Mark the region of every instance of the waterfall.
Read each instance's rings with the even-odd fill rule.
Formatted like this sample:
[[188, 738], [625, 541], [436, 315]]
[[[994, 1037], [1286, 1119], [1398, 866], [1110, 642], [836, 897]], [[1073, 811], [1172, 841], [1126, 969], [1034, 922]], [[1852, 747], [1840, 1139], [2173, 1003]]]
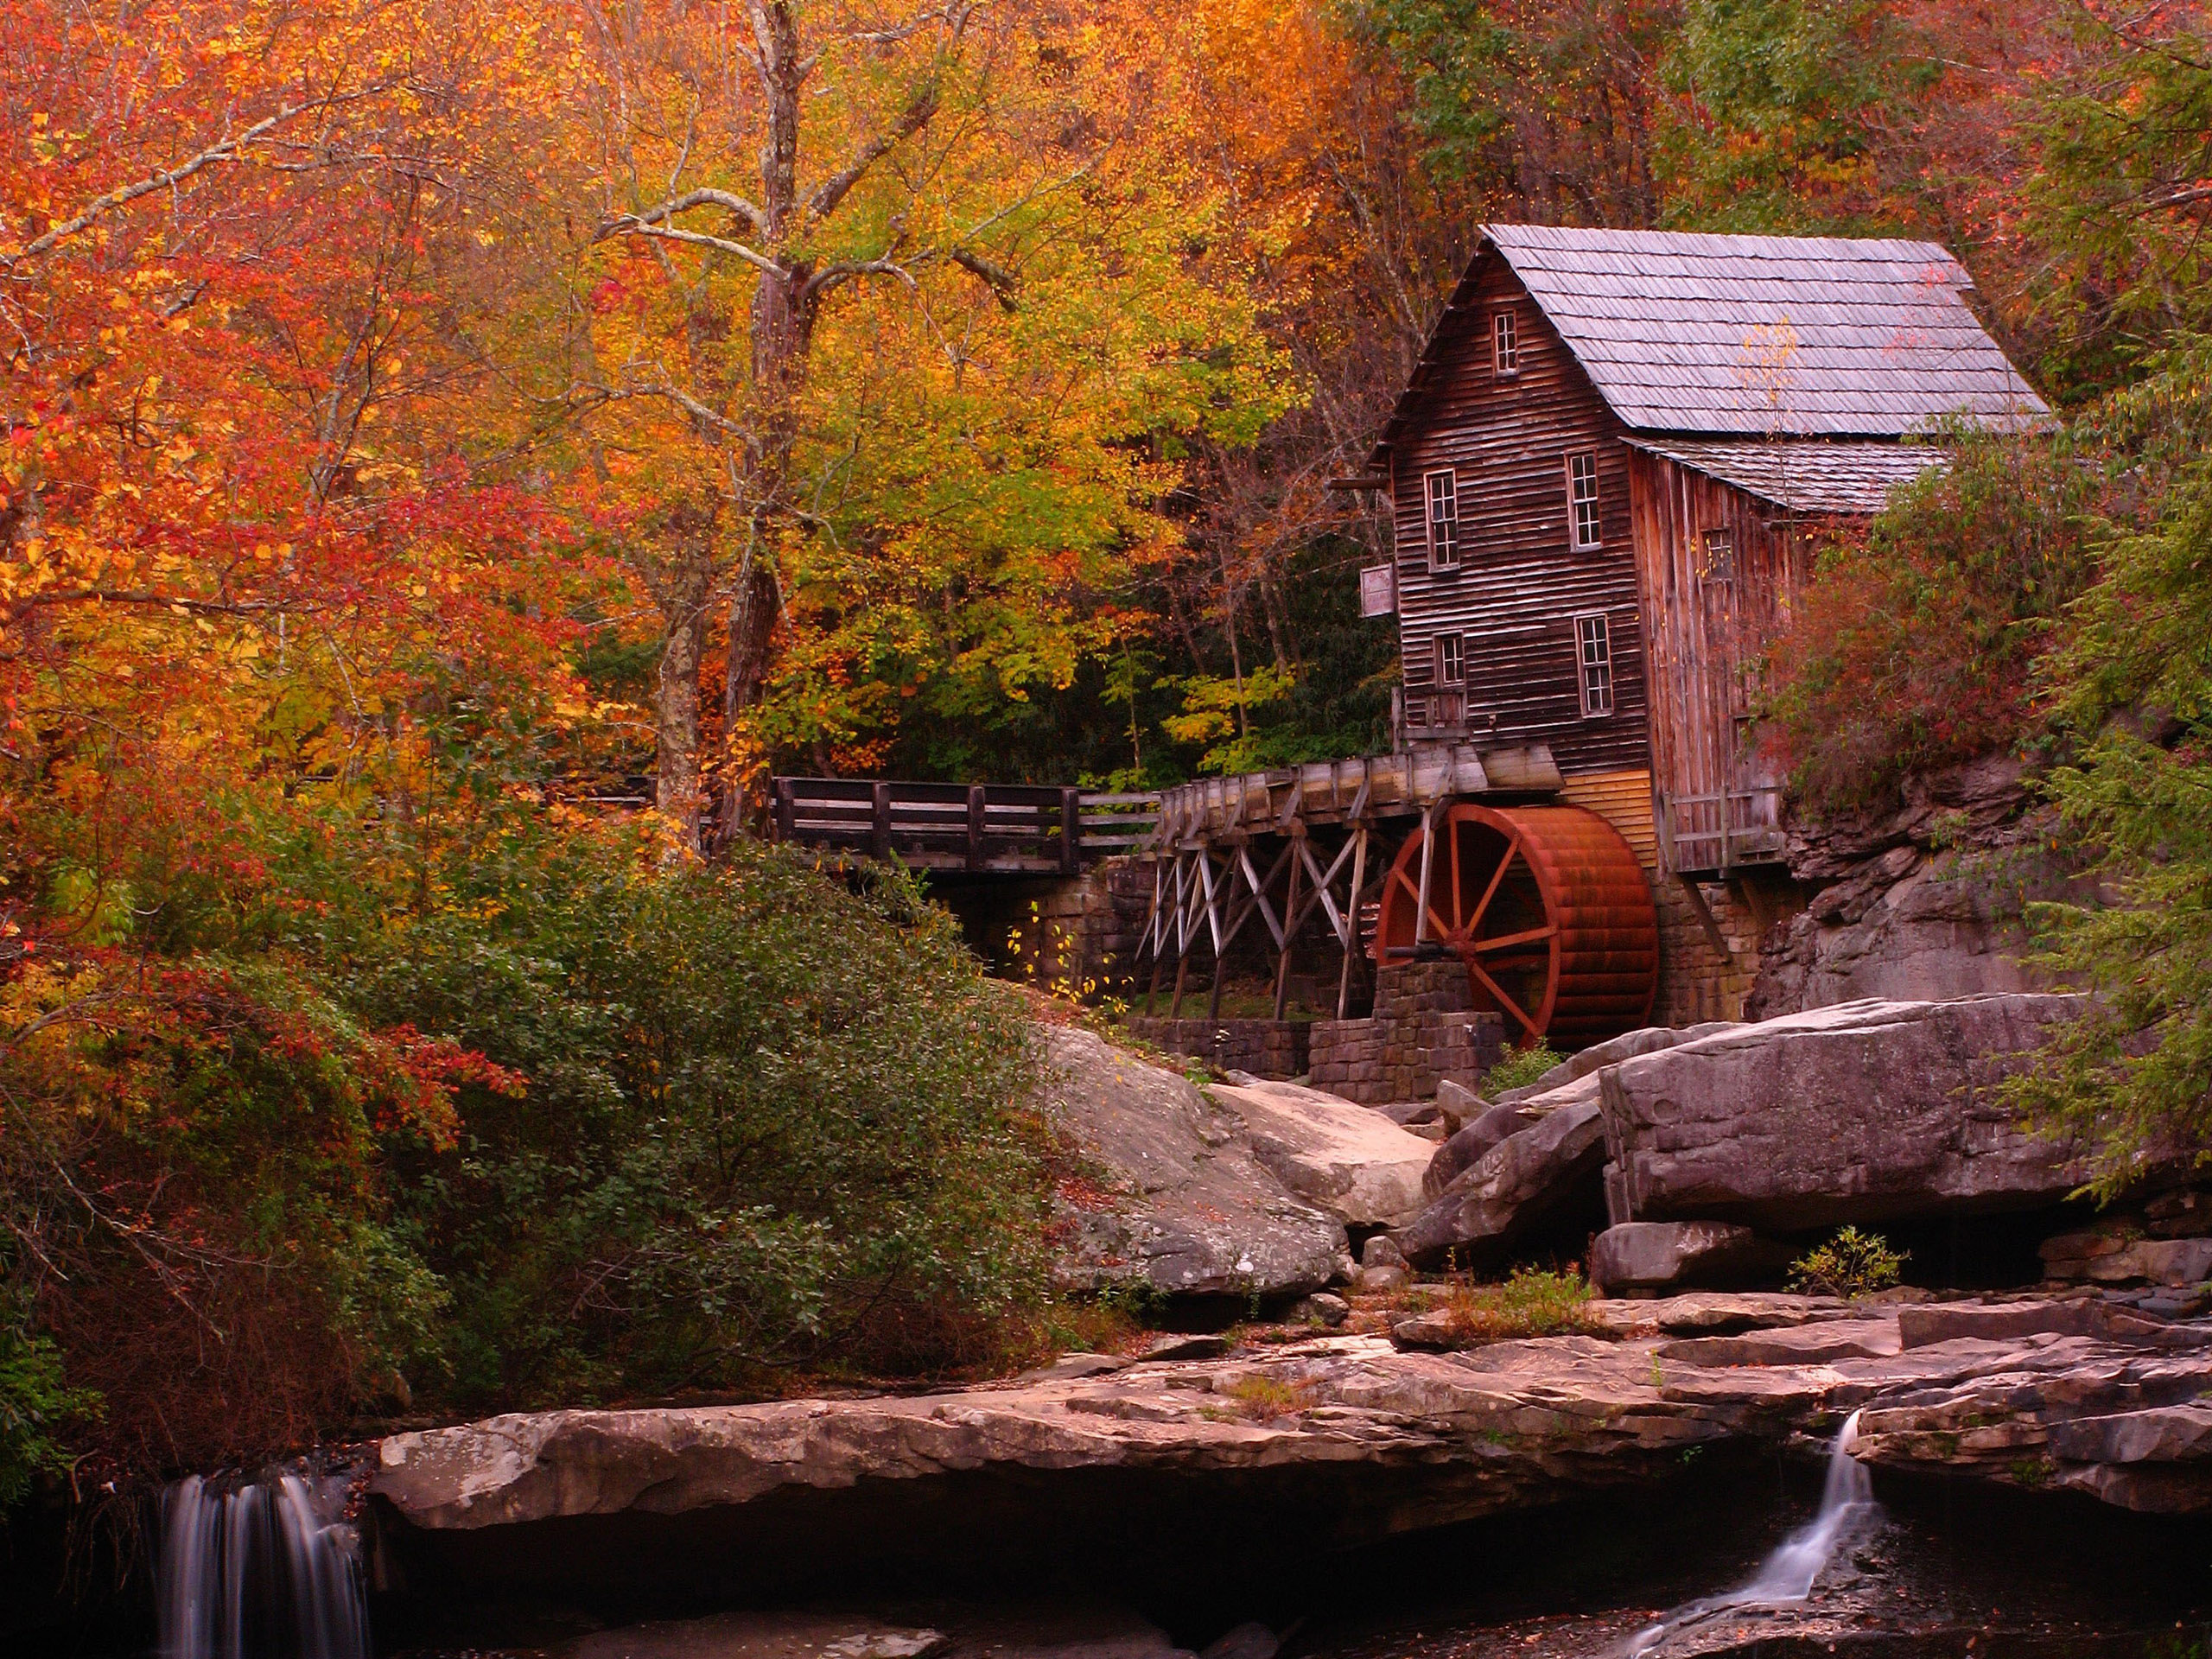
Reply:
[[1740, 1588], [1690, 1603], [1630, 1639], [1625, 1659], [1641, 1659], [1656, 1652], [1668, 1635], [1717, 1612], [1803, 1604], [1840, 1542], [1857, 1534], [1875, 1512], [1870, 1474], [1852, 1453], [1858, 1439], [1859, 1414], [1854, 1411], [1844, 1422], [1831, 1447], [1821, 1505], [1813, 1520], [1795, 1531], [1767, 1557], [1756, 1575]]
[[158, 1590], [162, 1659], [369, 1659], [370, 1647], [356, 1535], [343, 1516], [346, 1481], [273, 1470], [251, 1484], [221, 1483], [194, 1476], [172, 1486], [164, 1501]]

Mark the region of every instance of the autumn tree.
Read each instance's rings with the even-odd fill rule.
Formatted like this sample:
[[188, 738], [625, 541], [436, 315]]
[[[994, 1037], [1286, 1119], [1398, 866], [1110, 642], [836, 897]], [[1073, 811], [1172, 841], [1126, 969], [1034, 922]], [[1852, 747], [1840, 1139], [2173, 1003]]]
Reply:
[[[710, 791], [702, 734], [716, 724], [728, 744], [721, 831], [737, 827], [744, 769], [769, 745], [802, 743], [817, 756], [868, 741], [887, 719], [840, 695], [872, 678], [920, 688], [915, 658], [960, 677], [978, 656], [996, 665], [983, 679], [1018, 698], [1032, 678], [1065, 683], [1084, 646], [1074, 572], [1039, 566], [1144, 543], [1143, 502], [1160, 488], [1144, 449], [1152, 430], [1217, 420], [1249, 330], [1202, 274], [1178, 268], [1211, 212], [1207, 194], [1172, 194], [1190, 175], [1173, 148], [1175, 23], [1135, 5], [1109, 29], [1050, 8], [779, 3], [734, 14], [681, 7], [588, 16], [587, 83], [600, 166], [571, 397], [584, 416], [593, 465], [629, 512], [628, 557], [657, 607], [662, 647], [653, 694], [658, 805], [690, 834]], [[1004, 602], [996, 620], [970, 613], [944, 634], [928, 613], [981, 590]], [[717, 642], [723, 659], [719, 716], [702, 708], [702, 683]], [[885, 612], [871, 639], [852, 626], [870, 610]]]

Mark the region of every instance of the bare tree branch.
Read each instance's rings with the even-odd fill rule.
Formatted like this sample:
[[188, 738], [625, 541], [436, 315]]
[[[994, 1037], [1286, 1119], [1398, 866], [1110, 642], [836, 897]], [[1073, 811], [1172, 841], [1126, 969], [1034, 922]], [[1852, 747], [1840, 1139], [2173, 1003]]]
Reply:
[[327, 99], [310, 105], [288, 105], [232, 137], [225, 137], [176, 167], [119, 188], [99, 197], [71, 219], [49, 226], [48, 230], [13, 254], [0, 253], [0, 264], [11, 267], [43, 255], [111, 213], [146, 195], [175, 187], [211, 166], [241, 161], [249, 147], [307, 109], [327, 109], [334, 100]]
[[823, 183], [808, 200], [808, 213], [816, 221], [826, 219], [877, 161], [926, 126], [940, 107], [942, 91], [933, 73], [892, 126], [861, 146], [850, 163]]
[[788, 274], [779, 263], [747, 245], [731, 239], [683, 230], [677, 227], [640, 222], [635, 216], [626, 215], [606, 224], [594, 235], [595, 241], [622, 236], [639, 237], [709, 248], [737, 256], [767, 274], [781, 277]]
[[[739, 194], [717, 188], [701, 188], [677, 195], [650, 209], [608, 222], [610, 226], [629, 223], [642, 226], [669, 224], [678, 215], [700, 206], [721, 207], [748, 225], [755, 233], [765, 233], [765, 215], [758, 206]], [[594, 239], [603, 239], [611, 231], [604, 226]]]

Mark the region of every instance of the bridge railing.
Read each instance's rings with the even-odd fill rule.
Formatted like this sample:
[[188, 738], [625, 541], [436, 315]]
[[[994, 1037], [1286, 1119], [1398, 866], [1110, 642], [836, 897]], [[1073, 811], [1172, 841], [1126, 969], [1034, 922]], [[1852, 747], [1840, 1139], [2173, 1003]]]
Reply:
[[900, 860], [917, 868], [1005, 874], [1076, 873], [1085, 861], [1135, 847], [1148, 836], [1157, 819], [1157, 796], [1086, 794], [1074, 788], [1030, 785], [956, 785], [899, 781], [779, 777], [772, 781], [772, 822], [778, 840]]

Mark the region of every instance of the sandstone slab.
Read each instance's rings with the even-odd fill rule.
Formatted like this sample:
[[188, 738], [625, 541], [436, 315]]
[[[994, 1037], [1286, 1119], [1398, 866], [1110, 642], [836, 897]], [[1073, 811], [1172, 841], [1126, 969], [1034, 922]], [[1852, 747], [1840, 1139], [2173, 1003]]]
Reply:
[[2212, 1321], [2167, 1320], [2158, 1344], [2039, 1332], [1903, 1346], [1895, 1313], [1835, 1319], [1834, 1303], [1803, 1298], [1794, 1310], [1775, 1299], [1746, 1312], [1789, 1320], [1747, 1335], [1670, 1343], [1662, 1334], [1575, 1335], [1493, 1343], [1463, 1352], [1406, 1352], [1372, 1335], [1335, 1335], [1198, 1361], [1139, 1362], [1103, 1376], [1048, 1376], [930, 1395], [783, 1401], [749, 1405], [519, 1414], [387, 1437], [378, 1446], [369, 1492], [400, 1527], [464, 1534], [564, 1517], [717, 1516], [806, 1494], [847, 1494], [852, 1506], [880, 1505], [891, 1487], [973, 1492], [982, 1479], [999, 1482], [999, 1525], [1058, 1516], [1107, 1470], [1123, 1483], [1156, 1478], [1180, 1505], [1261, 1480], [1309, 1479], [1337, 1538], [1377, 1538], [1659, 1478], [1692, 1446], [1753, 1448], [1830, 1435], [1845, 1413], [1859, 1408], [1861, 1459], [2027, 1489], [2071, 1488], [2132, 1509], [2212, 1512]]
[[1644, 1027], [1579, 1051], [1529, 1085], [1499, 1095], [1498, 1103], [1518, 1103], [1550, 1094], [1621, 1061], [1670, 1048], [1713, 1034], [1738, 1028], [1737, 1021], [1710, 1021], [1683, 1027]]
[[2063, 1235], [2047, 1241], [2041, 1249], [2048, 1274], [2056, 1280], [2101, 1284], [2145, 1283], [2175, 1287], [2196, 1285], [2212, 1279], [2212, 1237], [2127, 1238], [2101, 1231]]
[[1594, 1200], [1605, 1154], [1603, 1123], [1595, 1099], [1554, 1110], [1529, 1127], [1507, 1136], [1454, 1179], [1432, 1203], [1395, 1236], [1401, 1249], [1415, 1262], [1440, 1260], [1455, 1248], [1488, 1253], [1523, 1236], [1579, 1199]]
[[1076, 1027], [1044, 1027], [1047, 1068], [1045, 1109], [1109, 1179], [1109, 1200], [1093, 1206], [1064, 1205], [1060, 1219], [1066, 1241], [1058, 1268], [1063, 1287], [1083, 1291], [1140, 1284], [1166, 1296], [1287, 1297], [1318, 1290], [1350, 1268], [1344, 1224], [1336, 1216], [1294, 1195], [1261, 1160], [1241, 1118], [1211, 1101], [1181, 1075], [1147, 1064]]
[[951, 1645], [945, 1632], [931, 1628], [893, 1626], [861, 1616], [788, 1611], [739, 1611], [693, 1619], [658, 1621], [594, 1633], [566, 1642], [553, 1650], [553, 1659], [932, 1659]]
[[1256, 1160], [1295, 1195], [1353, 1227], [1389, 1227], [1410, 1218], [1421, 1206], [1423, 1176], [1438, 1147], [1430, 1141], [1410, 1133], [1373, 1109], [1299, 1084], [1253, 1079], [1243, 1084], [1214, 1084], [1207, 1092], [1241, 1119]]
[[1618, 1221], [1713, 1219], [1780, 1230], [2054, 1205], [2079, 1185], [2085, 1171], [2061, 1147], [2031, 1135], [1994, 1097], [1996, 1084], [2033, 1058], [2052, 1027], [2078, 1011], [2079, 999], [2063, 995], [1998, 995], [1936, 1002], [1859, 1001], [1740, 1027], [1610, 1065], [1600, 1072], [1611, 1201]]
[[1421, 1179], [1424, 1198], [1433, 1200], [1507, 1137], [1531, 1126], [1537, 1120], [1515, 1106], [1503, 1105], [1486, 1109], [1470, 1120], [1438, 1147]]

